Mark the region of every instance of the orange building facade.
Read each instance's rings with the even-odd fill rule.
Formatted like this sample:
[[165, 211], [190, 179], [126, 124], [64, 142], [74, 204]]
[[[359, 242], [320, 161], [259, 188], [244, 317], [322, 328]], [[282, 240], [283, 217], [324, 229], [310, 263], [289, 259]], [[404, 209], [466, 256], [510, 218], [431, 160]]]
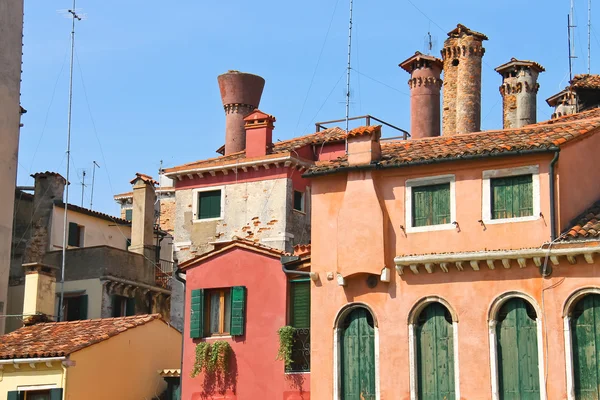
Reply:
[[600, 189], [596, 182], [600, 168], [593, 155], [600, 146], [600, 111], [594, 110], [521, 128], [401, 141], [381, 141], [378, 127], [359, 128], [348, 134], [348, 156], [318, 163], [303, 176], [311, 178], [312, 230], [311, 270], [319, 275], [319, 281], [312, 284], [311, 345], [312, 368], [311, 397], [315, 399], [499, 399], [503, 398], [552, 399], [598, 398], [600, 330], [596, 333], [600, 288], [600, 232], [595, 230]]

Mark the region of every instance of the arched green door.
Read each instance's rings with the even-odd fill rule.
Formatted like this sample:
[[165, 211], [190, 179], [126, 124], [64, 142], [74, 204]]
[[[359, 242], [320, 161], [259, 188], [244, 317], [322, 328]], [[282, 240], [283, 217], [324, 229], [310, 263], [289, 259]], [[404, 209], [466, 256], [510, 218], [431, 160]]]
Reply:
[[341, 340], [341, 356], [342, 400], [375, 400], [375, 358], [374, 335], [374, 327], [373, 318], [369, 311], [364, 308], [356, 308], [347, 315], [342, 325]]
[[574, 381], [576, 399], [590, 399], [599, 400], [600, 398], [600, 295], [596, 294], [590, 294], [579, 300], [572, 311], [571, 330], [572, 334]]
[[533, 400], [540, 399], [537, 332], [536, 313], [532, 306], [526, 301], [520, 298], [512, 298], [502, 306], [497, 316], [497, 349], [499, 394], [501, 399], [512, 400]]
[[417, 368], [418, 398], [424, 400], [455, 399], [455, 393], [453, 330], [451, 317], [448, 310], [441, 303], [432, 303], [422, 310], [419, 316], [416, 328], [417, 352]]

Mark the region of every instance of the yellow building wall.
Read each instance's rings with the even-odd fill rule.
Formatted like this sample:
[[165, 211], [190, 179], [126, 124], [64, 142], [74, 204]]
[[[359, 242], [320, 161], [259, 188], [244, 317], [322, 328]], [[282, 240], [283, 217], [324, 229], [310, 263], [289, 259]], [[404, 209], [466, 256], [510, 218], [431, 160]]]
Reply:
[[179, 332], [160, 320], [155, 320], [143, 325], [129, 330], [107, 340], [72, 354], [70, 359], [75, 361], [75, 366], [68, 369], [65, 400], [102, 400], [109, 399], [113, 400], [150, 399], [159, 396], [166, 387], [164, 380], [158, 375], [158, 371], [167, 368], [180, 368], [182, 336]]
[[[3, 365], [3, 369], [0, 369], [0, 399], [6, 399], [8, 391], [14, 391], [23, 386], [46, 385], [55, 385], [56, 388], [61, 388], [63, 380], [63, 371], [60, 360], [52, 363], [52, 367], [48, 368], [44, 363], [36, 363], [34, 370], [27, 364], [19, 364], [19, 369], [15, 369], [13, 365]], [[86, 398], [82, 396], [80, 399]]]

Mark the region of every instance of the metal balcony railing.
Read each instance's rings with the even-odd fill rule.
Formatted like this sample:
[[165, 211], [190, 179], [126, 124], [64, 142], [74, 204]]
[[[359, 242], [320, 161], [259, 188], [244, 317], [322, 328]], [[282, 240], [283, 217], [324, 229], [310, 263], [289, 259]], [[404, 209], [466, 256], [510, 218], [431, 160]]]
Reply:
[[294, 334], [294, 343], [292, 349], [292, 359], [293, 361], [287, 372], [310, 372], [310, 328], [296, 328]]
[[157, 286], [170, 290], [171, 288], [171, 280], [173, 272], [174, 264], [172, 261], [169, 261], [160, 259], [156, 266], [155, 277]]

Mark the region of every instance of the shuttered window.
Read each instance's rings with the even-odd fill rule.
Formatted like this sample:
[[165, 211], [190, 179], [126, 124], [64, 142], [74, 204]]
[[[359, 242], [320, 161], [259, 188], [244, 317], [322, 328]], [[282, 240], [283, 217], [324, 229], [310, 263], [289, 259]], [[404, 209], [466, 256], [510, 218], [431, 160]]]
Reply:
[[413, 217], [412, 226], [416, 227], [445, 224], [449, 224], [451, 219], [450, 208], [450, 183], [431, 185], [424, 186], [412, 187], [412, 215]]
[[513, 218], [531, 216], [533, 215], [533, 198], [532, 175], [523, 175], [490, 179], [492, 219]]
[[204, 308], [204, 289], [196, 289], [191, 291], [190, 321], [190, 338], [199, 338], [203, 336]]
[[221, 215], [221, 190], [214, 190], [212, 191], [198, 192], [198, 209], [197, 211], [198, 219], [204, 219], [219, 218]]
[[600, 399], [600, 295], [596, 294], [589, 294], [578, 301], [573, 310], [571, 321], [573, 362], [575, 397], [578, 399]]
[[237, 286], [230, 288], [208, 289], [196, 289], [191, 291], [190, 316], [190, 338], [196, 338], [225, 335], [237, 336], [244, 335], [246, 294], [246, 288], [242, 286]]
[[88, 311], [88, 295], [81, 295], [79, 296], [72, 296], [64, 297], [64, 304], [63, 313], [66, 321], [70, 321], [83, 320], [87, 319]]
[[310, 328], [310, 281], [291, 282], [291, 297], [290, 301], [291, 307], [290, 313], [291, 319], [291, 326], [295, 328]]
[[128, 210], [125, 210], [125, 219], [128, 221], [132, 221], [132, 211], [134, 210], [130, 209], [126, 209]]
[[222, 289], [217, 289], [205, 290], [204, 297], [204, 330], [205, 336], [222, 335], [229, 334], [231, 325], [231, 288], [224, 288]]
[[231, 332], [230, 332], [232, 336], [240, 336], [244, 334], [245, 322], [246, 296], [246, 288], [242, 286], [237, 286], [232, 288], [231, 301]]
[[83, 228], [76, 223], [71, 222], [69, 223], [68, 236], [68, 246], [77, 247], [82, 247], [81, 238], [81, 229]]
[[304, 212], [304, 193], [299, 191], [294, 191], [294, 200], [293, 198], [294, 203], [293, 208], [298, 211]]
[[135, 298], [130, 298], [122, 296], [117, 295], [113, 295], [112, 302], [112, 316], [115, 317], [131, 316], [135, 315]]

